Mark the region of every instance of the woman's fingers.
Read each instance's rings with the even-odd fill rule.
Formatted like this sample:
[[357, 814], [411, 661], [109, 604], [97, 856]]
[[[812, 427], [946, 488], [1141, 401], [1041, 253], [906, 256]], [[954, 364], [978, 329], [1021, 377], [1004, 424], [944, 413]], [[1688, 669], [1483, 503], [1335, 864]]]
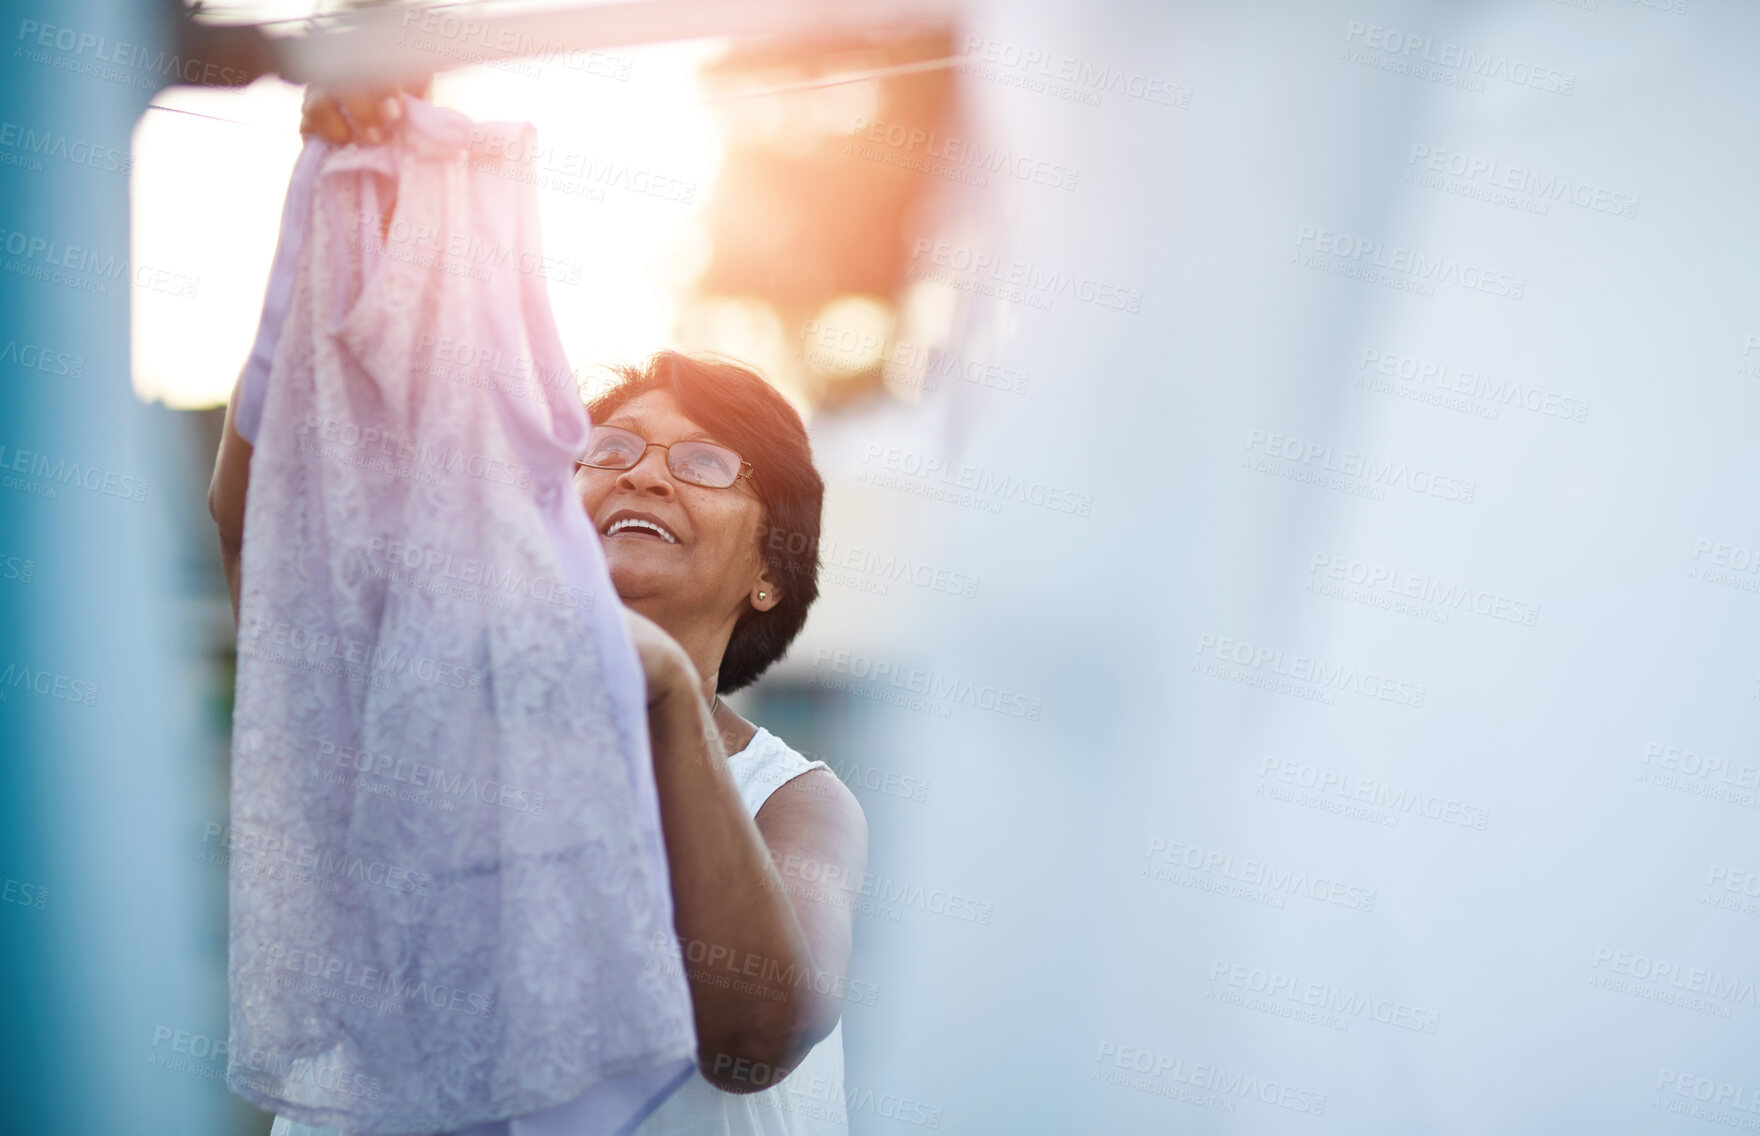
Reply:
[[317, 86], [308, 87], [305, 95], [300, 129], [302, 134], [318, 134], [338, 146], [352, 143], [375, 144], [388, 140], [403, 116], [402, 92], [406, 91], [416, 98], [426, 98], [431, 86], [432, 76], [395, 87], [360, 89], [340, 92]]
[[338, 92], [315, 86], [306, 90], [300, 129], [302, 134], [318, 134], [337, 145], [351, 143], [376, 144], [387, 140], [404, 113], [398, 88], [377, 88]]
[[352, 139], [352, 129], [343, 115], [341, 106], [332, 94], [322, 88], [308, 87], [305, 95], [300, 131], [303, 135], [316, 133], [335, 145], [347, 145]]
[[[389, 135], [391, 127], [401, 109], [395, 100], [395, 90], [380, 89], [345, 93], [341, 97], [343, 115], [354, 125], [357, 141], [373, 144], [383, 142]], [[391, 108], [391, 119], [387, 118], [388, 103]]]

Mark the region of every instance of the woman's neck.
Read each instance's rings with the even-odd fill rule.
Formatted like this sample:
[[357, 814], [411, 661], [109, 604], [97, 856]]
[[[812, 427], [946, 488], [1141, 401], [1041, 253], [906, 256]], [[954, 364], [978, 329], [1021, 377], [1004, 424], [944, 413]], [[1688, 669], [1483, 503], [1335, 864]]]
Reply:
[[721, 736], [725, 752], [730, 756], [745, 749], [756, 735], [756, 726], [731, 709], [725, 702], [713, 697], [710, 702], [714, 723]]
[[755, 736], [756, 727], [717, 698], [717, 689], [721, 665], [737, 619], [737, 614], [714, 628], [673, 628], [657, 614], [642, 612], [653, 618], [677, 641], [691, 659], [701, 680], [699, 690], [705, 706], [709, 709], [726, 751], [730, 755], [744, 749]]

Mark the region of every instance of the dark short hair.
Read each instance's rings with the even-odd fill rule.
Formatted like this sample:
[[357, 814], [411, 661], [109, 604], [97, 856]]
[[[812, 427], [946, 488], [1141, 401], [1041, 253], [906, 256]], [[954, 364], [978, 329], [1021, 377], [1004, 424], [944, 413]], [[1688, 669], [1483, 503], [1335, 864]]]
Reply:
[[824, 484], [813, 463], [808, 435], [799, 414], [776, 389], [753, 371], [727, 359], [662, 350], [639, 364], [611, 365], [614, 383], [586, 403], [591, 420], [598, 424], [631, 399], [656, 389], [669, 390], [681, 410], [752, 464], [751, 482], [765, 509], [758, 531], [761, 555], [781, 589], [781, 601], [767, 612], [748, 607], [737, 620], [719, 668], [717, 692], [732, 692], [750, 684], [783, 655], [802, 627], [818, 592], [819, 545]]

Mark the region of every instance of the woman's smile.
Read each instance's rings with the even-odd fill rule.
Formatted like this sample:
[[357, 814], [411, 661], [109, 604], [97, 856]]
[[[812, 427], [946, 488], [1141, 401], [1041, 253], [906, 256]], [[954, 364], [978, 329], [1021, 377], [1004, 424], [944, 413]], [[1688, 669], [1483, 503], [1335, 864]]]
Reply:
[[637, 539], [655, 541], [676, 545], [682, 543], [674, 530], [654, 514], [626, 508], [613, 512], [600, 527], [601, 535], [607, 539]]

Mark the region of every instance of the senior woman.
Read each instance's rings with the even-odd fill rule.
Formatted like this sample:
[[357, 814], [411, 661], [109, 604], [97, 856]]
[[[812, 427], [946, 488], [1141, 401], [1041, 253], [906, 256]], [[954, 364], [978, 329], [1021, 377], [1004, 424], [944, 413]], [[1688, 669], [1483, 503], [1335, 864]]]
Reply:
[[[811, 761], [722, 703], [719, 695], [749, 685], [787, 651], [816, 596], [817, 549], [823, 488], [800, 416], [767, 382], [739, 365], [661, 351], [640, 367], [618, 368], [615, 383], [588, 404], [594, 430], [574, 474], [577, 493], [596, 530], [645, 673], [653, 763], [674, 906], [699, 1040], [698, 1071], [636, 1128], [632, 1136], [710, 1133], [725, 1136], [846, 1132], [840, 1014], [867, 845], [866, 819], [852, 794], [823, 762]], [[236, 614], [251, 445], [234, 428], [235, 390], [209, 494]], [[321, 94], [309, 98], [303, 128], [341, 142], [382, 138], [378, 100], [341, 101]], [[708, 959], [760, 960], [759, 976], [734, 982]], [[475, 1127], [469, 1136], [519, 1136], [517, 1120]], [[277, 1117], [275, 1136], [323, 1132]]]

